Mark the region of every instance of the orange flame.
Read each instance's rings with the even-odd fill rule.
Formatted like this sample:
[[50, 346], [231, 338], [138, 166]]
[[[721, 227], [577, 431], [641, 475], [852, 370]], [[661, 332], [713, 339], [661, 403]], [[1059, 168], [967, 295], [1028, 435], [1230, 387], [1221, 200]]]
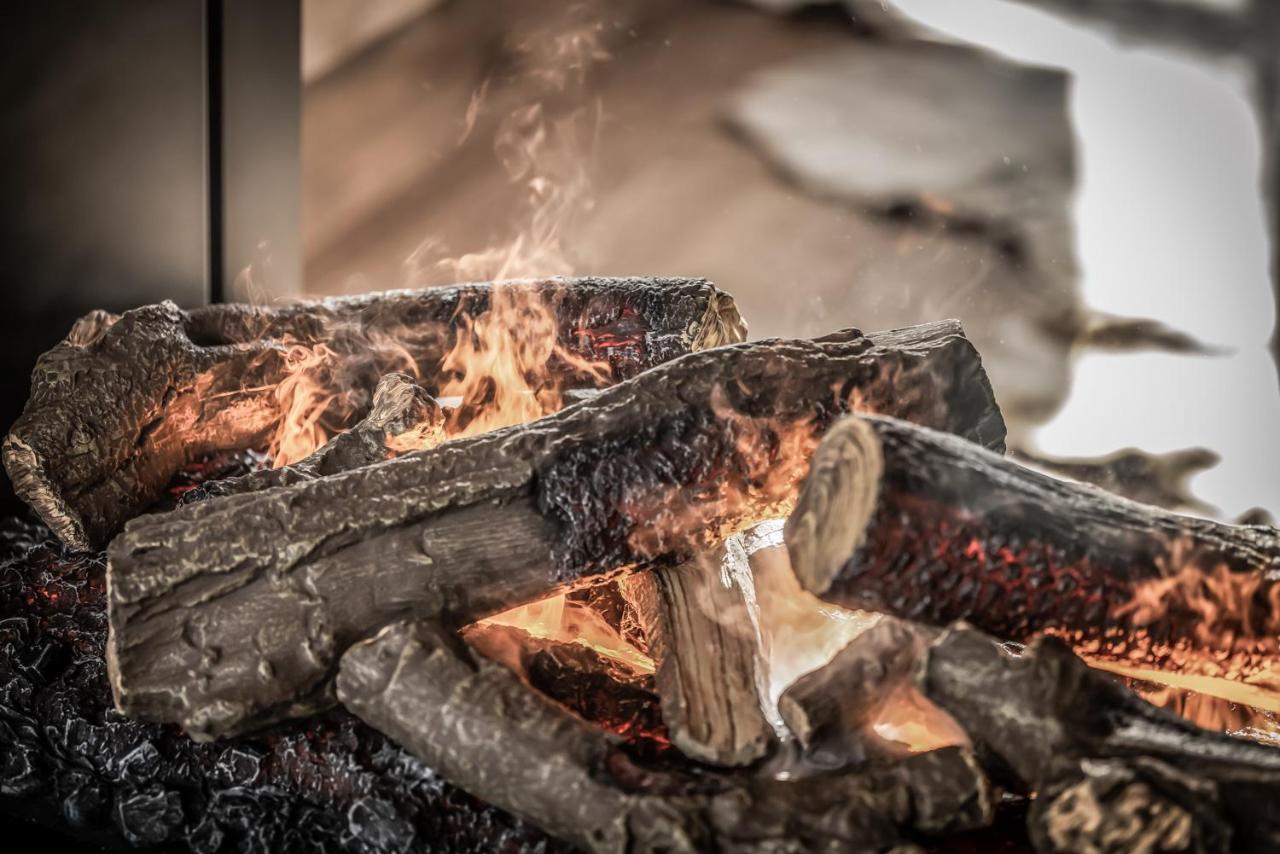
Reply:
[[618, 662], [637, 674], [652, 675], [655, 670], [654, 662], [648, 655], [626, 639], [597, 612], [583, 603], [567, 600], [563, 593], [494, 615], [472, 625], [467, 631], [488, 626], [506, 626], [521, 629], [531, 637], [584, 646], [605, 658]]
[[1203, 568], [1177, 548], [1169, 562], [1180, 568], [1135, 586], [1131, 599], [1111, 615], [1118, 623], [1102, 638], [1080, 638], [1057, 630], [1091, 666], [1117, 674], [1195, 692], [1271, 711], [1280, 711], [1280, 586], [1258, 571], [1240, 572], [1225, 565]]
[[441, 365], [440, 395], [446, 399], [456, 397], [460, 401], [449, 433], [455, 437], [473, 435], [498, 428], [531, 421], [563, 408], [569, 379], [577, 377], [577, 383], [599, 388], [612, 382], [612, 370], [608, 362], [585, 359], [560, 344], [555, 313], [531, 288], [507, 287], [492, 290], [488, 310], [474, 316], [460, 316], [456, 343]]

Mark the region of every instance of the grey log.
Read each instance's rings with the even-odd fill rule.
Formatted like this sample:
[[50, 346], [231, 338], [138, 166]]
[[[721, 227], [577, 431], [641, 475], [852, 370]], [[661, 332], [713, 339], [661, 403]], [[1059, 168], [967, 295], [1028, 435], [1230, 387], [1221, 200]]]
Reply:
[[965, 729], [992, 777], [1038, 796], [1030, 817], [1032, 837], [1041, 851], [1127, 851], [1136, 850], [1265, 852], [1280, 848], [1280, 816], [1273, 807], [1280, 796], [1280, 750], [1200, 729], [1172, 713], [1146, 704], [1108, 675], [1090, 669], [1058, 638], [1043, 638], [1018, 655], [977, 631], [963, 626], [946, 632], [928, 649], [916, 680], [923, 695], [947, 711]]
[[345, 653], [338, 679], [338, 697], [349, 710], [400, 743], [452, 783], [486, 801], [522, 816], [558, 837], [591, 852], [727, 852], [885, 850], [901, 839], [986, 825], [992, 818], [991, 791], [965, 751], [944, 750], [852, 774], [811, 776], [795, 782], [741, 776], [698, 776], [696, 786], [675, 772], [653, 771], [634, 764], [614, 737], [588, 725], [532, 691], [503, 666], [471, 656], [454, 638], [423, 624], [395, 624]]
[[[285, 374], [286, 342], [309, 346], [323, 341], [341, 358], [334, 391], [354, 402], [346, 427], [363, 415], [376, 381], [390, 370], [403, 370], [406, 357], [430, 373], [439, 363], [460, 315], [475, 315], [488, 307], [492, 284], [470, 284], [447, 288], [382, 293], [273, 306], [214, 305], [187, 312], [168, 302], [114, 315], [96, 311], [78, 322], [66, 339], [36, 361], [28, 405], [4, 441], [4, 463], [16, 491], [64, 543], [75, 549], [100, 548], [130, 519], [155, 502], [181, 467], [215, 450], [260, 448], [283, 415], [272, 393]], [[556, 313], [563, 343], [581, 352], [609, 359], [618, 380], [691, 350], [742, 340], [746, 331], [731, 298], [703, 279], [580, 279], [520, 282]], [[639, 335], [642, 345], [610, 348], [615, 339]]]
[[[386, 623], [408, 617], [442, 617], [456, 626], [547, 595], [579, 578], [649, 561], [676, 563], [761, 515], [780, 516], [808, 462], [809, 445], [784, 445], [780, 433], [812, 440], [853, 401], [1001, 447], [1004, 427], [975, 351], [953, 320], [868, 336], [854, 330], [811, 341], [766, 340], [684, 355], [548, 417], [341, 474], [264, 491], [203, 502], [133, 521], [108, 549], [109, 671], [118, 708], [132, 717], [178, 723], [196, 738], [213, 738], [315, 710], [331, 702], [331, 679], [342, 651]], [[759, 475], [783, 470], [794, 476], [761, 495]], [[729, 491], [744, 497], [740, 503], [723, 501]]]
[[779, 712], [807, 756], [823, 767], [839, 767], [861, 760], [866, 754], [867, 727], [874, 723], [877, 711], [899, 691], [910, 683], [920, 659], [937, 630], [885, 616], [842, 649], [828, 664], [797, 679], [779, 698]]

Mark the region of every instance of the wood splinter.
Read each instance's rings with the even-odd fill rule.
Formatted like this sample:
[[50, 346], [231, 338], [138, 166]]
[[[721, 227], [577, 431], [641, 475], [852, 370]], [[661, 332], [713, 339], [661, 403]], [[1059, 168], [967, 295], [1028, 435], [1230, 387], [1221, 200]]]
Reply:
[[773, 730], [762, 711], [757, 687], [759, 654], [756, 636], [741, 588], [721, 567], [733, 554], [723, 547], [704, 552], [676, 567], [635, 573], [623, 581], [625, 594], [638, 614], [655, 668], [655, 681], [663, 718], [673, 744], [686, 756], [712, 765], [745, 766], [764, 756], [774, 741]]

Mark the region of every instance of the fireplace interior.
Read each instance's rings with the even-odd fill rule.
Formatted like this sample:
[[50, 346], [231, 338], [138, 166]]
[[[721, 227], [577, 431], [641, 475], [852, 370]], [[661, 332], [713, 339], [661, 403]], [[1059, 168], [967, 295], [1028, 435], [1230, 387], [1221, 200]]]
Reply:
[[[1037, 438], [1075, 399], [1088, 357], [1236, 358], [1158, 313], [1133, 317], [1086, 305], [1088, 204], [1072, 207], [1098, 152], [1077, 140], [1089, 76], [983, 49], [925, 25], [950, 19], [926, 2], [399, 0], [308, 0], [255, 7], [209, 1], [180, 7], [16, 12], [4, 42], [27, 77], [0, 139], [0, 164], [38, 164], [15, 178], [4, 227], [25, 293], [0, 322], [12, 329], [0, 454], [13, 493], [0, 520], [0, 832], [18, 850], [247, 852], [755, 852], [1273, 852], [1280, 844], [1280, 533], [1265, 510], [1229, 504], [1194, 474], [1249, 457], [1251, 444], [1071, 455]], [[1266, 179], [1274, 177], [1276, 62], [1254, 33], [1280, 33], [1269, 7], [1156, 0], [1125, 14], [1026, 0], [1059, 16], [1236, 60], [1251, 76]], [[1210, 381], [1179, 390], [1191, 422]]]
[[252, 309], [235, 305], [183, 312], [170, 304], [86, 317], [36, 365], [31, 401], [3, 444], [8, 473], [38, 520], [6, 523], [0, 622], [5, 803], [109, 846], [184, 846], [194, 850], [740, 850], [985, 850], [1031, 844], [1041, 850], [1270, 850], [1280, 838], [1266, 805], [1280, 784], [1275, 737], [1275, 530], [1190, 519], [1046, 475], [1006, 458], [1004, 423], [977, 351], [954, 320], [871, 334], [849, 329], [812, 339], [750, 341], [732, 297], [704, 280], [564, 278], [481, 284]]

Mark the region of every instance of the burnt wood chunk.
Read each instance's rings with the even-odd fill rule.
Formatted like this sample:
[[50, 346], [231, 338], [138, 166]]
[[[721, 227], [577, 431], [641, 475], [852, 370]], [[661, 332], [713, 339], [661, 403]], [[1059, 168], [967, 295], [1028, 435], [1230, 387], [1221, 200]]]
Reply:
[[977, 355], [954, 321], [866, 336], [854, 330], [811, 341], [771, 340], [732, 345], [680, 357], [538, 421], [464, 439], [357, 470], [259, 492], [231, 496], [133, 520], [109, 548], [110, 673], [118, 708], [133, 717], [181, 723], [196, 738], [213, 738], [316, 709], [331, 700], [331, 678], [342, 650], [384, 624], [409, 617], [441, 617], [456, 626], [549, 595], [578, 578], [649, 562], [675, 564], [759, 518], [785, 516], [818, 437], [831, 421], [854, 406], [887, 411], [1000, 448], [1003, 426]]
[[4, 463], [16, 491], [67, 545], [77, 549], [100, 548], [127, 521], [155, 502], [179, 468], [214, 451], [263, 447], [285, 413], [276, 391], [299, 353], [315, 354], [321, 344], [333, 361], [328, 390], [343, 404], [329, 413], [339, 429], [349, 427], [365, 414], [375, 383], [387, 372], [418, 366], [428, 375], [437, 369], [461, 320], [487, 310], [494, 287], [523, 288], [554, 314], [561, 343], [577, 354], [609, 361], [618, 380], [686, 352], [742, 339], [746, 330], [730, 298], [703, 279], [581, 279], [482, 284], [328, 299], [281, 306], [215, 305], [184, 312], [169, 301], [116, 315], [96, 311], [79, 321], [65, 340], [37, 360], [28, 405], [4, 441]]
[[773, 729], [765, 717], [758, 690], [759, 648], [743, 590], [721, 566], [735, 555], [722, 547], [701, 553], [679, 566], [636, 573], [625, 580], [625, 592], [640, 620], [655, 667], [655, 687], [661, 702], [662, 716], [673, 744], [688, 757], [714, 765], [735, 766], [748, 765], [766, 755], [774, 739]]
[[1112, 496], [1096, 488], [1043, 475], [954, 436], [886, 417], [856, 416], [834, 425], [814, 456], [810, 474], [786, 529], [794, 571], [804, 587], [829, 601], [937, 625], [962, 619], [1004, 640], [1024, 642], [1044, 632], [1062, 637], [1095, 666], [1158, 681], [1162, 673], [1193, 679], [1196, 690], [1265, 708], [1280, 709], [1280, 535], [1273, 527], [1232, 525], [1179, 515]]
[[930, 646], [916, 678], [925, 697], [942, 707], [965, 729], [992, 777], [1023, 791], [1038, 793], [1028, 823], [1038, 850], [1055, 852], [1151, 850], [1213, 852], [1274, 852], [1280, 844], [1280, 817], [1273, 807], [1280, 794], [1280, 750], [1200, 729], [1176, 715], [1141, 701], [1111, 676], [1091, 669], [1059, 638], [1041, 638], [1018, 655], [976, 630], [961, 626], [947, 631]]
[[407, 374], [391, 373], [383, 377], [375, 388], [369, 414], [348, 431], [339, 434], [301, 461], [278, 468], [261, 470], [237, 477], [213, 481], [195, 490], [191, 500], [249, 492], [335, 474], [389, 459], [403, 450], [435, 447], [445, 441], [445, 412], [437, 401]]
[[341, 702], [359, 717], [397, 741], [445, 778], [483, 800], [515, 813], [584, 850], [596, 852], [654, 852], [820, 850], [879, 850], [913, 837], [984, 825], [992, 819], [991, 792], [967, 753], [955, 750], [940, 751], [852, 774], [816, 775], [792, 782], [704, 772], [693, 781], [676, 773], [643, 768], [624, 752], [616, 738], [594, 728], [528, 688], [506, 667], [471, 655], [453, 638], [424, 624], [395, 624], [344, 654], [336, 688]]
[[866, 752], [867, 730], [876, 720], [877, 713], [910, 685], [919, 661], [937, 630], [886, 616], [850, 642], [826, 665], [801, 677], [783, 692], [778, 703], [780, 715], [807, 755], [823, 767], [842, 766], [862, 759]]

